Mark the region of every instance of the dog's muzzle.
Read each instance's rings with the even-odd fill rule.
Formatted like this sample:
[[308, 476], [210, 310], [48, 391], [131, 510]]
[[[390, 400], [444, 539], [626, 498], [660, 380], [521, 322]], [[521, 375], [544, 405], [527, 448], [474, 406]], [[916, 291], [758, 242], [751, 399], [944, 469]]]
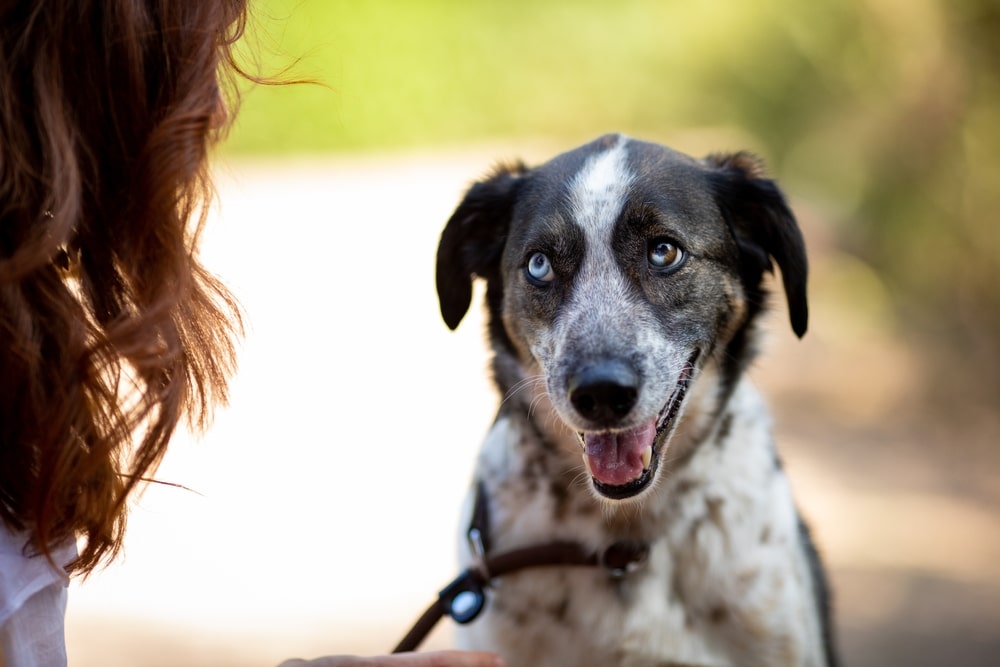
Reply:
[[571, 379], [569, 386], [569, 398], [575, 409], [584, 417], [593, 423], [610, 425], [606, 430], [585, 431], [578, 434], [584, 449], [583, 461], [591, 477], [595, 490], [604, 497], [615, 500], [622, 500], [638, 495], [650, 485], [655, 475], [661, 452], [673, 431], [683, 400], [694, 377], [698, 355], [697, 350], [686, 363], [669, 398], [655, 418], [629, 429], [615, 430], [610, 426], [624, 418], [638, 401], [639, 379], [635, 372], [624, 362], [610, 361], [586, 368]]

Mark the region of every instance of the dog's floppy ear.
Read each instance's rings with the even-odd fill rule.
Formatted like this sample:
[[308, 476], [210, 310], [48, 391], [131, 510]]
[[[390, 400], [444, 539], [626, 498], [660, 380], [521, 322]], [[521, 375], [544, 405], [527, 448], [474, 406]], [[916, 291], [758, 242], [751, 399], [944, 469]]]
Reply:
[[472, 294], [472, 281], [476, 277], [499, 280], [499, 265], [519, 184], [527, 169], [521, 162], [507, 165], [500, 165], [484, 180], [474, 184], [449, 219], [442, 233], [437, 251], [436, 282], [441, 313], [446, 324], [452, 330], [457, 328], [470, 306]]
[[740, 152], [733, 154], [707, 156], [706, 162], [712, 168], [711, 177], [718, 205], [733, 231], [741, 252], [745, 277], [757, 285], [763, 272], [772, 270], [770, 258], [774, 259], [780, 268], [793, 331], [800, 337], [807, 331], [808, 309], [806, 290], [808, 267], [804, 242], [800, 229], [781, 192], [774, 181], [765, 177], [762, 161], [750, 153]]

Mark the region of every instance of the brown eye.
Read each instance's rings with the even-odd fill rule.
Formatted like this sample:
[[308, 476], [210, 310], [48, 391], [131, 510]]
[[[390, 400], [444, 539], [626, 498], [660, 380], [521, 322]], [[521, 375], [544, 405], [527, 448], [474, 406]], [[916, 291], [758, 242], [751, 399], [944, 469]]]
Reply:
[[648, 246], [648, 260], [650, 267], [658, 271], [670, 271], [676, 269], [684, 262], [686, 255], [677, 245], [670, 241], [663, 239], [653, 239]]

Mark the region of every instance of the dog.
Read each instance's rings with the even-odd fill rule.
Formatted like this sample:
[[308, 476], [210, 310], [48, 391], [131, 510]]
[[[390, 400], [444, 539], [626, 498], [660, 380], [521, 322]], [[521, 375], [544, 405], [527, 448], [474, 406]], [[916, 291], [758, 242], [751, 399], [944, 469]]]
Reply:
[[[531, 169], [521, 163], [503, 164], [469, 189], [441, 232], [435, 272], [443, 321], [454, 331], [470, 308], [475, 278], [484, 281], [493, 377], [501, 399], [498, 414], [482, 445], [462, 523], [464, 532], [475, 514], [489, 511], [488, 552], [493, 553], [554, 541], [579, 543], [597, 553], [615, 543], [642, 544], [642, 557], [624, 568], [538, 567], [494, 580], [482, 616], [457, 630], [458, 647], [499, 652], [511, 666], [836, 666], [826, 576], [775, 449], [767, 407], [744, 375], [756, 352], [759, 319], [766, 306], [765, 274], [779, 267], [793, 331], [801, 338], [807, 327], [807, 260], [801, 231], [781, 192], [752, 153], [718, 154], [699, 160], [654, 143], [609, 134]], [[461, 540], [461, 561], [474, 567], [484, 546]]]

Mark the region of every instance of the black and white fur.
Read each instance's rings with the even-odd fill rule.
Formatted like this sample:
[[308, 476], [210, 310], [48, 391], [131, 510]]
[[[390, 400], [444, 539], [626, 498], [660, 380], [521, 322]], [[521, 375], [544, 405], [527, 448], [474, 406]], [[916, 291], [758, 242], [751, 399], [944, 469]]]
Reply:
[[619, 540], [641, 541], [650, 547], [648, 559], [635, 571], [619, 579], [598, 568], [540, 568], [511, 575], [496, 583], [482, 617], [457, 631], [460, 647], [498, 651], [511, 666], [835, 665], [824, 575], [775, 450], [767, 407], [743, 374], [754, 354], [757, 319], [764, 306], [763, 274], [779, 264], [794, 331], [801, 337], [807, 324], [805, 248], [799, 229], [779, 190], [750, 154], [719, 155], [697, 160], [658, 145], [609, 134], [537, 167], [503, 166], [470, 189], [444, 228], [438, 252], [437, 283], [442, 314], [449, 327], [456, 328], [470, 307], [473, 278], [485, 279], [494, 375], [503, 402], [480, 452], [474, 481], [484, 486], [490, 510], [492, 553], [559, 540], [580, 542], [597, 551]]

